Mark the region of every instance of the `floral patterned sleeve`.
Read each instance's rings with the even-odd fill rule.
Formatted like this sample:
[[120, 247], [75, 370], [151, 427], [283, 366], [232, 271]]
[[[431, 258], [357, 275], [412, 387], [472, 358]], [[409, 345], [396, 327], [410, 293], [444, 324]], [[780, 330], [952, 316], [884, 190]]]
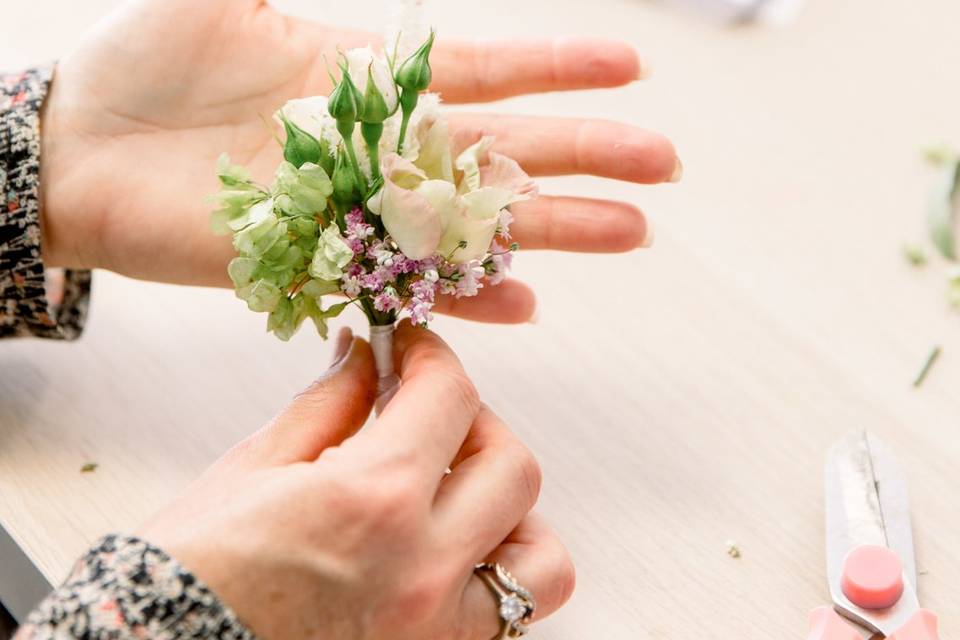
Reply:
[[90, 272], [83, 270], [53, 270], [44, 268], [41, 249], [41, 222], [38, 184], [40, 153], [39, 113], [50, 82], [52, 67], [43, 67], [13, 74], [0, 74], [0, 337], [27, 336], [72, 340], [80, 335], [85, 317], [90, 286]]
[[255, 636], [240, 622], [235, 613], [218, 599], [208, 587], [161, 550], [138, 538], [111, 535], [102, 539], [78, 561], [67, 580], [35, 609], [13, 640], [171, 640], [190, 639], [255, 640]]
[[[130, 537], [111, 535], [101, 540], [80, 559], [65, 582], [38, 605], [15, 636], [15, 640], [168, 640], [213, 638], [229, 640], [254, 640], [254, 636], [212, 591], [166, 553], [144, 541]], [[46, 269], [42, 261], [40, 204], [38, 184], [40, 155], [39, 112], [49, 87], [52, 69], [48, 67], [0, 76], [0, 337], [29, 336], [70, 340], [79, 336], [85, 318], [91, 280], [89, 271]]]

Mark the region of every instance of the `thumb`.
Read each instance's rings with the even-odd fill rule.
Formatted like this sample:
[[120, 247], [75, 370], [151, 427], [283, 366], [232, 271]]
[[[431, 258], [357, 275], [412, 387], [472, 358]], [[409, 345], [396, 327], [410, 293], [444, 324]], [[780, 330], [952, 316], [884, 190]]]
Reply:
[[338, 337], [335, 359], [329, 370], [302, 392], [268, 424], [239, 444], [229, 457], [241, 458], [254, 466], [274, 466], [314, 460], [327, 448], [338, 445], [362, 427], [371, 411], [376, 391], [377, 377], [371, 348], [366, 341], [354, 337], [349, 328], [344, 328]]

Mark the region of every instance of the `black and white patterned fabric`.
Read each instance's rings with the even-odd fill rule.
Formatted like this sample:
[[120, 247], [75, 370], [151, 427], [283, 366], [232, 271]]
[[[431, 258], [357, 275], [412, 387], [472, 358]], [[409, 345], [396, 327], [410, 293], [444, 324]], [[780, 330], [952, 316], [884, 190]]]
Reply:
[[[69, 577], [31, 613], [26, 623], [18, 630], [14, 640], [167, 640], [196, 639], [253, 640], [254, 636], [213, 592], [185, 568], [161, 550], [138, 538], [112, 535], [101, 540], [77, 562]], [[29, 336], [72, 340], [80, 335], [86, 315], [91, 279], [89, 270], [60, 271], [45, 269], [42, 258], [39, 189], [40, 147], [39, 114], [51, 80], [51, 67], [0, 76], [0, 337]]]
[[13, 640], [52, 640], [69, 639], [92, 640], [165, 640], [197, 639], [252, 640], [256, 637], [240, 622], [234, 612], [221, 602], [210, 589], [163, 551], [138, 538], [111, 535], [102, 539], [77, 562], [67, 580], [35, 609]]
[[39, 113], [50, 82], [52, 67], [41, 67], [14, 74], [0, 74], [0, 337], [23, 336], [64, 339], [73, 339], [79, 336], [86, 314], [91, 278], [89, 270], [46, 270], [42, 260], [39, 185], [40, 142]]

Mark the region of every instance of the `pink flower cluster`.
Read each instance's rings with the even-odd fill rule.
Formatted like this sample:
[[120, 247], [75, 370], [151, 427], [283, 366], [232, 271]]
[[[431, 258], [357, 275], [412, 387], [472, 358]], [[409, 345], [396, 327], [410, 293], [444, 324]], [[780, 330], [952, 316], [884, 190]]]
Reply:
[[512, 219], [507, 211], [502, 214], [500, 233], [491, 247], [491, 253], [485, 260], [464, 264], [453, 264], [438, 256], [420, 260], [411, 260], [403, 254], [389, 236], [382, 240], [376, 237], [376, 229], [365, 221], [363, 211], [357, 207], [345, 216], [346, 230], [345, 241], [354, 253], [354, 258], [347, 267], [341, 280], [341, 289], [352, 298], [369, 298], [377, 312], [399, 312], [406, 308], [415, 324], [425, 325], [433, 319], [432, 309], [438, 293], [452, 295], [458, 298], [474, 296], [483, 286], [484, 277], [492, 286], [502, 282], [511, 265], [513, 248], [501, 245], [509, 239], [509, 225]]

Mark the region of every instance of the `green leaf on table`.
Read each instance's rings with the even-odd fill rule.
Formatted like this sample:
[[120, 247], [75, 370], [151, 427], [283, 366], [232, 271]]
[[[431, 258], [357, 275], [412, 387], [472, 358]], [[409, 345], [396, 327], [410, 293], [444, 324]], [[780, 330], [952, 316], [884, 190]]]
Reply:
[[931, 240], [941, 254], [949, 260], [956, 260], [956, 232], [955, 227], [956, 211], [958, 203], [958, 179], [960, 179], [960, 163], [955, 159], [942, 164], [935, 184], [931, 192], [928, 208], [928, 226]]
[[917, 267], [921, 267], [926, 265], [928, 261], [928, 257], [926, 252], [921, 246], [914, 244], [908, 244], [903, 246], [903, 253], [904, 257], [910, 265]]

